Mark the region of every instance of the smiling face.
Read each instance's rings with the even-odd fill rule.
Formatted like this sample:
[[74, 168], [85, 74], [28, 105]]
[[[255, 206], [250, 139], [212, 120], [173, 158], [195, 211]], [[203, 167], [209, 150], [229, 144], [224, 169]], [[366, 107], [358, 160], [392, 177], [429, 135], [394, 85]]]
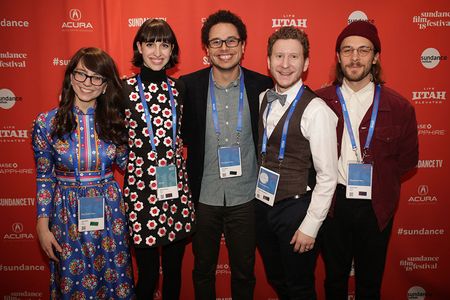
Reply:
[[[372, 65], [376, 64], [379, 57], [379, 53], [374, 54], [374, 46], [370, 40], [360, 36], [349, 36], [343, 40], [340, 47], [341, 51], [337, 53], [337, 57], [344, 75], [344, 78], [350, 83], [364, 86], [370, 82], [371, 78], [371, 71]], [[371, 48], [371, 52], [364, 56], [361, 56], [356, 49], [363, 48]], [[346, 48], [355, 49], [349, 56], [344, 56], [342, 50]]]
[[273, 45], [271, 54], [268, 58], [268, 67], [272, 76], [275, 81], [278, 92], [284, 92], [287, 90], [299, 81], [303, 73], [308, 69], [309, 63], [309, 58], [304, 59], [303, 52], [303, 48], [299, 40], [293, 39], [278, 39]]
[[[236, 47], [228, 47], [224, 41], [221, 47], [217, 48], [213, 48], [208, 46], [206, 50], [210, 62], [213, 67], [221, 71], [232, 71], [237, 69], [242, 57], [244, 52], [245, 42], [239, 42]], [[219, 23], [213, 26], [212, 26], [209, 32], [209, 41], [216, 39], [225, 40], [232, 38], [240, 39], [237, 29], [233, 24], [229, 23]]]
[[137, 46], [139, 51], [142, 55], [144, 65], [154, 71], [158, 71], [163, 69], [169, 61], [172, 53], [173, 47], [174, 46], [169, 43], [161, 41], [154, 41], [152, 42], [137, 42]]
[[[97, 99], [100, 94], [106, 90], [107, 84], [108, 83], [104, 82], [99, 85], [92, 85], [92, 79], [96, 83], [98, 79], [105, 78], [99, 74], [93, 72], [85, 67], [83, 62], [80, 60], [74, 70], [70, 76], [71, 84], [75, 94], [75, 105], [85, 107], [86, 105], [91, 106], [95, 103], [92, 103]], [[77, 77], [83, 77], [82, 73], [83, 74], [89, 76], [94, 76], [99, 78], [85, 78], [84, 79], [83, 83], [76, 79], [74, 73], [77, 72]]]

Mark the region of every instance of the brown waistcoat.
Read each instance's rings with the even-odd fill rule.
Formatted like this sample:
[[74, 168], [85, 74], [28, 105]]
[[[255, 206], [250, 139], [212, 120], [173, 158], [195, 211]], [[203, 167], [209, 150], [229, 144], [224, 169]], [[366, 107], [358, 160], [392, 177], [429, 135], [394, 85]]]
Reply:
[[283, 127], [289, 111], [288, 109], [277, 124], [267, 142], [267, 148], [265, 157], [261, 157], [262, 138], [264, 130], [263, 123], [263, 115], [268, 104], [266, 94], [264, 97], [260, 108], [259, 129], [259, 142], [258, 147], [259, 153], [258, 158], [259, 164], [281, 175], [280, 176], [276, 195], [275, 202], [306, 193], [306, 187], [309, 185], [312, 189], [315, 184], [315, 174], [312, 162], [312, 157], [308, 140], [302, 134], [300, 125], [302, 116], [307, 106], [311, 100], [317, 97], [306, 85], [304, 92], [294, 111], [289, 123], [286, 144], [284, 160], [280, 163], [278, 158], [280, 147]]

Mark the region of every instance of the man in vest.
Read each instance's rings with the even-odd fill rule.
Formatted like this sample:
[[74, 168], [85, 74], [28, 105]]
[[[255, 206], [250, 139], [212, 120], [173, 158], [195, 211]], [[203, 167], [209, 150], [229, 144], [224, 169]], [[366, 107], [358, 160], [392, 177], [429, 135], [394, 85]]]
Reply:
[[323, 233], [322, 255], [326, 269], [325, 290], [327, 299], [348, 299], [348, 279], [353, 259], [355, 268], [356, 299], [381, 299], [380, 291], [388, 243], [392, 227], [393, 216], [399, 200], [401, 177], [414, 168], [418, 161], [418, 142], [416, 118], [413, 106], [404, 98], [392, 90], [382, 85], [380, 59], [381, 44], [376, 27], [367, 21], [355, 21], [346, 27], [337, 38], [336, 47], [337, 62], [336, 67], [336, 78], [333, 86], [316, 91], [337, 114], [339, 119], [337, 128], [339, 157], [338, 164], [338, 181], [335, 200], [322, 229]]
[[336, 126], [337, 118], [330, 108], [307, 87], [303, 83], [301, 76], [309, 67], [309, 42], [306, 34], [294, 27], [283, 27], [268, 38], [268, 67], [275, 83], [275, 90], [268, 90], [260, 95], [259, 148], [258, 146], [260, 166], [255, 196], [259, 199], [256, 210], [257, 245], [265, 267], [267, 279], [278, 295], [279, 299], [316, 299], [314, 273], [317, 251], [315, 240], [320, 227], [327, 214], [336, 185], [337, 175]]

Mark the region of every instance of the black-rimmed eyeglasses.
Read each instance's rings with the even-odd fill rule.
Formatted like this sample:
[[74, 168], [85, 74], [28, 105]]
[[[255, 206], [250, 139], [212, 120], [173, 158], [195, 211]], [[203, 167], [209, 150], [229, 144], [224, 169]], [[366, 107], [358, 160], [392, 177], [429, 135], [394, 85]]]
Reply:
[[224, 40], [216, 38], [208, 41], [208, 46], [211, 48], [221, 48], [224, 42], [228, 48], [233, 48], [238, 46], [241, 40], [241, 39], [233, 37], [230, 37]]
[[101, 76], [95, 75], [88, 75], [82, 72], [74, 70], [72, 73], [75, 80], [79, 82], [85, 82], [87, 78], [89, 78], [92, 85], [99, 86], [101, 86], [107, 79]]

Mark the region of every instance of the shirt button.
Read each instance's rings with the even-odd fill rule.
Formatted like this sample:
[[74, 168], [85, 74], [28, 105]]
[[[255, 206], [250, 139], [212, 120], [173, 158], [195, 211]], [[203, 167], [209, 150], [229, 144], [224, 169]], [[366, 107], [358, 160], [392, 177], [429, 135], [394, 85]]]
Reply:
[[227, 125], [229, 125], [229, 122], [227, 121], [224, 123]]
[[225, 138], [225, 142], [228, 142], [228, 138]]
[[227, 110], [229, 108], [227, 104], [225, 107]]

